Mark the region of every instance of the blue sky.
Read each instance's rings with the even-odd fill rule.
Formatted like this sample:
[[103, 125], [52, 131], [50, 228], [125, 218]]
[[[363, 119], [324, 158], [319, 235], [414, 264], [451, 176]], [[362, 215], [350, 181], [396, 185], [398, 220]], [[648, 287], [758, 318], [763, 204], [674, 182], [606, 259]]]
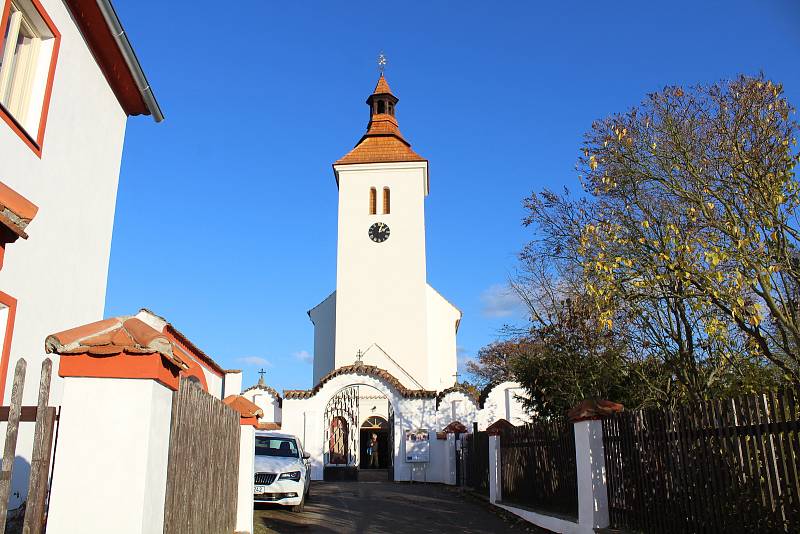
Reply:
[[523, 319], [502, 290], [521, 248], [533, 235], [521, 226], [523, 197], [544, 187], [578, 187], [574, 168], [581, 139], [593, 120], [630, 107], [667, 84], [695, 84], [759, 72], [784, 83], [791, 101], [800, 106], [800, 1], [673, 1], [656, 8], [656, 2], [420, 2], [240, 1], [226, 4], [201, 0], [116, 0], [115, 4], [168, 120], [160, 125], [141, 117], [129, 120], [120, 178], [105, 315], [130, 314], [145, 306], [165, 317], [226, 368], [243, 368], [245, 385], [256, 381], [258, 368], [267, 367], [267, 381], [279, 389], [311, 387], [312, 326], [305, 313], [335, 289], [337, 192], [330, 164], [348, 151], [364, 132], [369, 114], [364, 102], [377, 80], [375, 58], [381, 49], [388, 55], [387, 78], [400, 101], [397, 111], [401, 129], [416, 151], [430, 160], [431, 191], [426, 207], [429, 282], [464, 312], [458, 343], [464, 359], [495, 338], [501, 325]]

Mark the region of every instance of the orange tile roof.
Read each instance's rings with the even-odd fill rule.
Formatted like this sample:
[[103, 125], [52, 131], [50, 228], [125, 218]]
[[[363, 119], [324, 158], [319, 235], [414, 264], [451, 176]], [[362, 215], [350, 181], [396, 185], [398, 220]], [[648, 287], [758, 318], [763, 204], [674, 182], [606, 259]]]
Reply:
[[368, 100], [371, 110], [371, 115], [367, 131], [352, 150], [343, 157], [334, 163], [334, 165], [419, 161], [427, 160], [412, 150], [410, 144], [405, 139], [400, 131], [395, 116], [388, 113], [372, 113], [372, 99], [379, 95], [391, 95], [390, 100], [394, 104], [397, 100], [392, 93], [383, 75], [379, 79], [374, 92]]
[[503, 418], [496, 421], [487, 427], [486, 431], [490, 435], [499, 435], [504, 431], [516, 428], [514, 425], [507, 420]]
[[88, 354], [101, 357], [121, 354], [142, 355], [158, 353], [181, 369], [187, 369], [188, 365], [174, 352], [172, 343], [167, 337], [136, 317], [114, 317], [81, 326], [50, 335], [45, 339], [45, 349], [47, 353], [54, 353], [62, 355]]
[[377, 95], [380, 94], [393, 94], [383, 74], [381, 74], [378, 81], [373, 94]]
[[304, 399], [313, 397], [327, 382], [338, 376], [351, 374], [356, 375], [370, 376], [378, 378], [389, 384], [404, 397], [409, 398], [427, 398], [434, 399], [436, 396], [436, 392], [421, 389], [413, 390], [406, 388], [399, 380], [386, 370], [371, 365], [367, 365], [362, 362], [347, 366], [343, 366], [333, 370], [322, 378], [316, 386], [309, 390], [284, 390], [284, 399]]
[[453, 421], [444, 428], [441, 432], [448, 433], [467, 433], [468, 429], [459, 421]]
[[38, 211], [38, 207], [4, 183], [0, 182], [0, 222], [7, 227], [15, 234], [24, 239], [28, 239], [28, 235], [25, 231], [26, 227], [34, 217]]
[[263, 410], [254, 403], [240, 395], [229, 395], [222, 401], [227, 405], [239, 413], [241, 417], [246, 418], [253, 418], [251, 417], [259, 418], [263, 416]]

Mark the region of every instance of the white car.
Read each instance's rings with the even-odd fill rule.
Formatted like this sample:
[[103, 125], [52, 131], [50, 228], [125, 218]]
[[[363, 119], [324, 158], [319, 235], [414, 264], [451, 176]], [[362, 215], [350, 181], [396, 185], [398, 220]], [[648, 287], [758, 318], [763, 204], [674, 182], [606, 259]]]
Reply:
[[274, 503], [292, 507], [292, 511], [301, 512], [310, 488], [310, 476], [308, 464], [309, 455], [303, 451], [299, 440], [294, 435], [271, 431], [256, 432], [255, 441], [255, 461], [254, 502]]

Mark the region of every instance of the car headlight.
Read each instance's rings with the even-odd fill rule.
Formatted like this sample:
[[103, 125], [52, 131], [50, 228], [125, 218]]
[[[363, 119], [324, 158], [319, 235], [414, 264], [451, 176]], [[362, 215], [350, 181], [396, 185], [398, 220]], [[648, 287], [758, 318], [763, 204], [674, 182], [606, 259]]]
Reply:
[[294, 471], [290, 472], [283, 473], [279, 476], [279, 480], [286, 480], [299, 481], [301, 477], [301, 472], [299, 471]]

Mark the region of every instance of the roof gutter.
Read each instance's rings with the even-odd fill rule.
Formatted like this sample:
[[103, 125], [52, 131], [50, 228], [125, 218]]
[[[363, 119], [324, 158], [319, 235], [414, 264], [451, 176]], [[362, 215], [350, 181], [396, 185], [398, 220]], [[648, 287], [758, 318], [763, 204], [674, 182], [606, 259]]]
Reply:
[[164, 117], [160, 107], [156, 100], [152, 90], [120, 21], [110, 1], [111, 0], [96, 0], [98, 6], [103, 16], [114, 39], [117, 44], [132, 75], [139, 91], [146, 106], [156, 123], [164, 121]]

